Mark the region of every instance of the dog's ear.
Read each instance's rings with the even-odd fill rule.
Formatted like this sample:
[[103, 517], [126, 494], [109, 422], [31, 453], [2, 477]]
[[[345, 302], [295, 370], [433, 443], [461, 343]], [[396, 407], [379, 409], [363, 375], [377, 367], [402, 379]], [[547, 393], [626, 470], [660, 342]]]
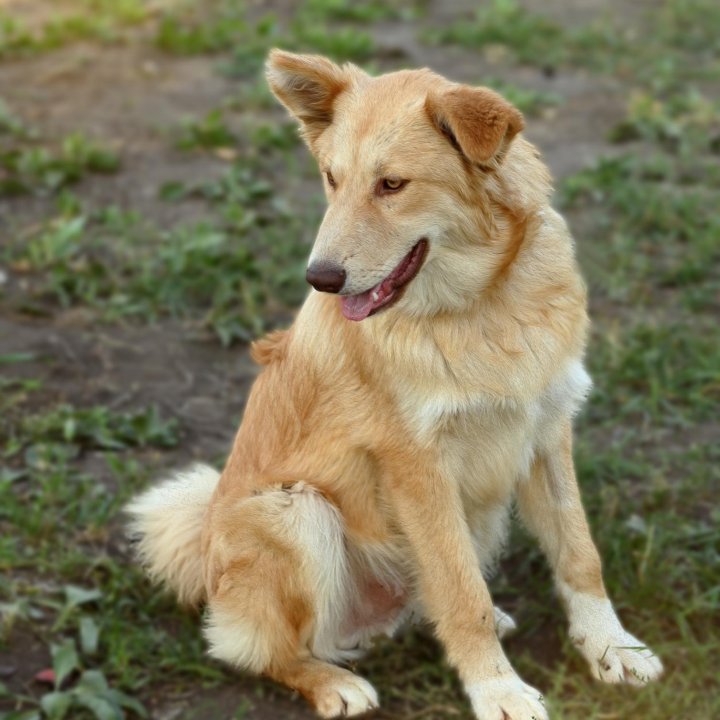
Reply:
[[440, 132], [473, 163], [485, 165], [494, 159], [500, 161], [505, 150], [514, 136], [524, 128], [524, 120], [520, 111], [498, 94], [487, 88], [458, 85], [444, 90], [432, 91], [428, 94], [425, 104], [425, 108], [431, 120]]
[[333, 105], [338, 95], [349, 86], [350, 78], [345, 70], [322, 56], [289, 53], [275, 48], [269, 55], [266, 66], [266, 75], [271, 90], [281, 102], [301, 123], [302, 133], [311, 149], [319, 136], [332, 123]]

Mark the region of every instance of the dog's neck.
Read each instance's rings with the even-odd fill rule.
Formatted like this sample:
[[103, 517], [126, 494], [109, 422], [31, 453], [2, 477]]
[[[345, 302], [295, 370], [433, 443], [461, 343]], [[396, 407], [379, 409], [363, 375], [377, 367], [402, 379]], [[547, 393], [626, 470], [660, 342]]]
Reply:
[[[528, 237], [507, 270], [489, 287], [463, 309], [424, 315], [407, 314], [400, 305], [356, 324], [342, 317], [337, 297], [312, 292], [302, 311], [294, 330], [297, 351], [319, 366], [322, 375], [338, 372], [343, 364], [349, 362], [362, 373], [381, 374], [383, 383], [406, 387], [479, 393], [503, 400], [534, 397], [545, 389], [556, 372], [570, 360], [583, 355], [588, 322], [585, 310], [585, 289], [575, 267], [571, 248], [554, 250], [554, 261], [545, 251], [536, 247], [543, 232], [544, 219], [539, 217], [528, 223]], [[558, 216], [550, 211], [549, 224], [554, 224]], [[557, 234], [557, 227], [552, 227], [547, 234]]]
[[[455, 387], [504, 398], [531, 397], [544, 389], [561, 366], [583, 355], [588, 323], [585, 307], [585, 288], [576, 266], [572, 240], [562, 219], [549, 205], [549, 175], [530, 144], [521, 139], [508, 153], [502, 168], [483, 181], [481, 202], [468, 203], [467, 223], [456, 231], [464, 235], [452, 238], [428, 260], [397, 305], [357, 323], [343, 318], [337, 297], [317, 292], [310, 295], [295, 324], [293, 346], [326, 373], [336, 373], [342, 363], [351, 362], [362, 372], [384, 374], [384, 382], [428, 388]], [[517, 174], [521, 164], [526, 169], [521, 179]]]

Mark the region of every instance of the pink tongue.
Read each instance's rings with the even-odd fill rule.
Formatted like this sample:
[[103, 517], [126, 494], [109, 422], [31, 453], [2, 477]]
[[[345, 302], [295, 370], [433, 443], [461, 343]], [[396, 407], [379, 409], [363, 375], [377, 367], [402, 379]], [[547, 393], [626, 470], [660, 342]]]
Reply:
[[394, 287], [388, 277], [380, 283], [364, 293], [342, 297], [341, 302], [342, 313], [347, 319], [355, 321], [360, 321], [368, 317], [372, 311], [385, 304], [394, 291]]
[[349, 320], [358, 321], [364, 320], [376, 310], [390, 302], [399, 288], [401, 288], [411, 280], [417, 272], [422, 261], [427, 245], [427, 240], [421, 239], [410, 251], [393, 271], [383, 280], [372, 288], [362, 293], [341, 297], [341, 309], [344, 316]]

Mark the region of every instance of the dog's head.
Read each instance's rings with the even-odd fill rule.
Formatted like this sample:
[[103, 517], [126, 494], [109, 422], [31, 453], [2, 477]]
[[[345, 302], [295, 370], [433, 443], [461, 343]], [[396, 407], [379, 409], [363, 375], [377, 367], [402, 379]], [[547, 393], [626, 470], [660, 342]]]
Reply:
[[318, 290], [342, 294], [342, 311], [348, 319], [361, 320], [402, 298], [400, 306], [409, 312], [426, 313], [460, 306], [487, 281], [494, 263], [482, 261], [483, 227], [488, 234], [487, 209], [479, 199], [486, 176], [499, 166], [514, 136], [524, 127], [521, 112], [491, 90], [455, 84], [427, 70], [401, 71], [372, 78], [353, 65], [338, 66], [324, 57], [272, 51], [266, 69], [271, 89], [300, 123], [302, 135], [318, 161], [329, 204], [310, 257], [306, 279]]

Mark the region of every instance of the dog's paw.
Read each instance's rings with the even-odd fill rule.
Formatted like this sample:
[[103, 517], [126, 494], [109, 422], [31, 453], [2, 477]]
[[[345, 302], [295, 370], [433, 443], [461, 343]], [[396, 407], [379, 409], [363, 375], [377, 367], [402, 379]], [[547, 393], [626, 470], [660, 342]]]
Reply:
[[475, 714], [478, 720], [548, 720], [548, 715], [545, 709], [542, 695], [535, 689], [527, 685], [515, 674], [509, 677], [494, 679], [474, 684], [468, 687], [467, 691]]
[[494, 619], [496, 632], [499, 638], [501, 639], [508, 635], [512, 634], [517, 628], [516, 622], [513, 618], [498, 607], [494, 607]]
[[608, 683], [626, 683], [637, 686], [642, 686], [659, 677], [663, 670], [662, 662], [646, 645], [624, 630], [609, 600], [597, 598], [580, 593], [574, 593], [568, 597], [571, 640], [587, 660], [595, 678]]
[[585, 657], [595, 678], [607, 683], [626, 683], [637, 686], [642, 686], [659, 677], [663, 670], [662, 662], [646, 645], [620, 627], [613, 632], [607, 633], [583, 634], [582, 630], [571, 630], [571, 640]]
[[330, 718], [353, 717], [358, 716], [378, 707], [378, 696], [372, 685], [362, 678], [348, 671], [346, 671], [315, 691], [314, 701], [317, 712], [322, 718]]

